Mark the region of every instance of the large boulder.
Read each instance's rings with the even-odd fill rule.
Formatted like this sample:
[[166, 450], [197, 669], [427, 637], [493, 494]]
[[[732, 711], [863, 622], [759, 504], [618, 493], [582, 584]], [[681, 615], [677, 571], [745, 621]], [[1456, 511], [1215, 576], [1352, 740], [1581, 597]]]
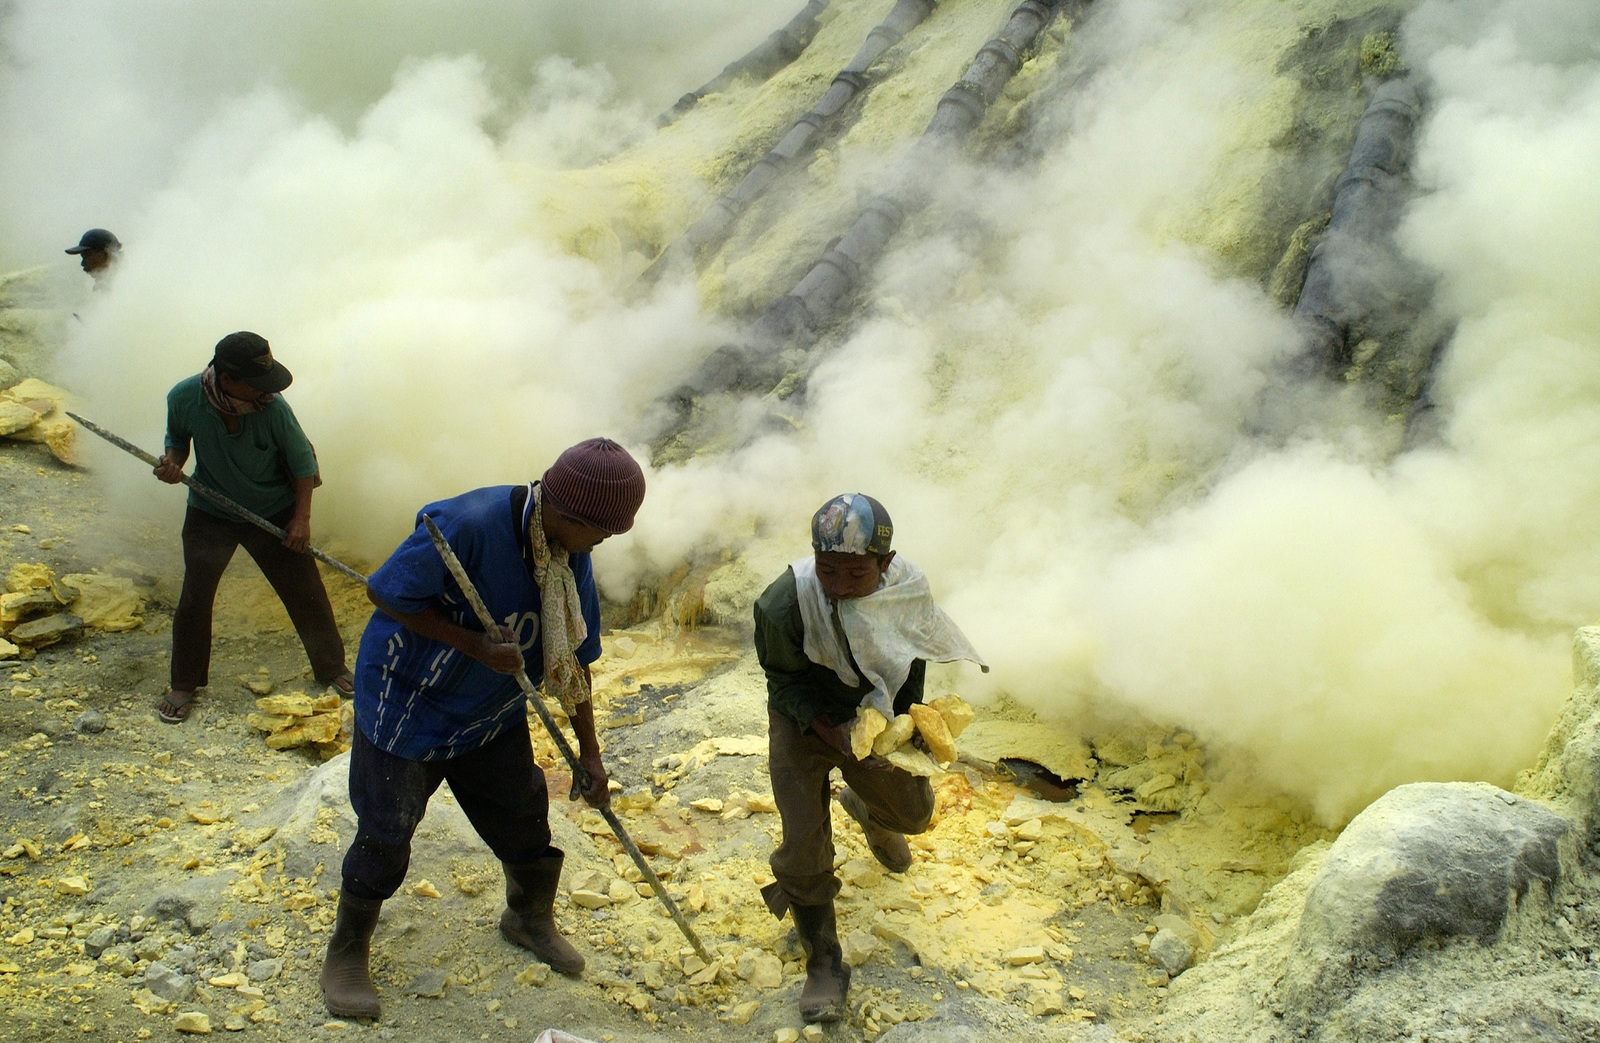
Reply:
[[1356, 817], [1331, 847], [1309, 889], [1283, 986], [1288, 1008], [1310, 1015], [1337, 1004], [1360, 976], [1386, 967], [1417, 945], [1464, 937], [1490, 943], [1496, 938], [1509, 913], [1532, 889], [1547, 894], [1562, 871], [1557, 846], [1569, 828], [1566, 819], [1543, 805], [1483, 783], [1416, 783], [1391, 790]]
[[1548, 888], [1560, 874], [1558, 843], [1569, 827], [1565, 819], [1539, 804], [1483, 783], [1416, 783], [1391, 790], [1356, 817], [1333, 845], [1309, 893], [1300, 926], [1299, 945], [1303, 949], [1328, 949], [1382, 959], [1399, 955], [1420, 941], [1466, 935], [1488, 942], [1497, 935], [1511, 905], [1536, 884]]

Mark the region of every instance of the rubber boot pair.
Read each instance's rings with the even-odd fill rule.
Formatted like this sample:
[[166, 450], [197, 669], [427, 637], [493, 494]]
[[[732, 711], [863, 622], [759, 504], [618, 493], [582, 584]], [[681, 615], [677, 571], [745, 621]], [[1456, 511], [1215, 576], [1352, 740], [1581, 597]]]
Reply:
[[320, 981], [328, 1011], [335, 1016], [376, 1019], [380, 1013], [379, 998], [369, 973], [370, 941], [378, 922], [382, 901], [360, 899], [342, 891], [338, 901], [335, 926], [320, 975]]
[[560, 935], [554, 919], [553, 904], [557, 892], [564, 853], [552, 846], [542, 858], [526, 864], [502, 863], [506, 879], [506, 909], [501, 917], [500, 930], [509, 941], [532, 952], [559, 973], [576, 976], [586, 967], [584, 957]]
[[829, 1022], [842, 1020], [846, 1012], [846, 1000], [850, 978], [850, 968], [845, 964], [838, 936], [834, 906], [831, 901], [824, 905], [804, 906], [795, 904], [790, 906], [800, 940], [806, 955], [806, 980], [798, 1003], [802, 1017], [806, 1022]]

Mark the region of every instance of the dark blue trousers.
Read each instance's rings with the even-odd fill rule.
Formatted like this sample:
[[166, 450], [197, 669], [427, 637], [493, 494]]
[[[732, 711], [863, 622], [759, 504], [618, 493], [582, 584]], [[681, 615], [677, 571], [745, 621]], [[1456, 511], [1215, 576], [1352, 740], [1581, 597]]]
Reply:
[[526, 718], [519, 715], [499, 736], [472, 752], [440, 761], [416, 761], [394, 756], [375, 747], [357, 727], [354, 731], [349, 774], [350, 796], [359, 821], [357, 834], [343, 861], [343, 891], [366, 900], [386, 900], [400, 888], [408, 868], [413, 834], [426, 813], [428, 800], [443, 780], [448, 782], [453, 796], [481, 838], [503, 863], [525, 864], [542, 857], [549, 848], [548, 793], [544, 774], [533, 760]]

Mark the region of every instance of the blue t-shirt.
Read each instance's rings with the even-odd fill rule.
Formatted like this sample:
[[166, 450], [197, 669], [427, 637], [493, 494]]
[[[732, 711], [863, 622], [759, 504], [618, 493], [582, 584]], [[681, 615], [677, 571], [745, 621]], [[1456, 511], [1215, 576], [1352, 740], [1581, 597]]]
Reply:
[[[356, 665], [354, 706], [357, 726], [373, 745], [398, 757], [419, 761], [438, 760], [467, 753], [494, 739], [511, 720], [524, 713], [524, 698], [514, 677], [500, 674], [444, 644], [412, 632], [382, 610], [376, 610], [363, 633]], [[486, 487], [423, 507], [412, 534], [369, 579], [371, 592], [383, 603], [408, 614], [436, 605], [450, 621], [474, 632], [483, 630], [420, 521], [424, 512], [434, 520], [458, 556], [494, 618], [517, 634], [528, 676], [538, 683], [543, 676], [539, 589], [533, 578], [525, 528], [533, 499], [530, 486]], [[570, 555], [588, 637], [575, 651], [580, 664], [591, 664], [600, 655], [600, 612], [589, 553]]]

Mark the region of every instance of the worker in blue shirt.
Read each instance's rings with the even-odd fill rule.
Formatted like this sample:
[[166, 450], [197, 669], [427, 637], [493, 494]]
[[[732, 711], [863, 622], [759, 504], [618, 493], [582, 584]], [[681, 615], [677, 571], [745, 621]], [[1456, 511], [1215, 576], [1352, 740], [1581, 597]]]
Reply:
[[376, 608], [361, 641], [355, 677], [355, 724], [348, 782], [359, 830], [345, 857], [336, 922], [320, 977], [328, 1010], [337, 1016], [378, 1017], [380, 1004], [368, 968], [370, 941], [383, 902], [400, 887], [408, 867], [411, 839], [439, 782], [448, 781], [459, 807], [504, 866], [507, 902], [499, 927], [506, 938], [565, 974], [580, 974], [586, 961], [558, 932], [552, 911], [564, 854], [550, 845], [546, 778], [533, 760], [524, 697], [514, 677], [520, 668], [561, 700], [578, 739], [580, 761], [592, 780], [583, 798], [598, 808], [608, 804], [608, 779], [600, 754], [590, 698], [589, 664], [599, 657], [599, 606], [589, 552], [606, 537], [628, 531], [645, 492], [644, 473], [624, 448], [609, 439], [592, 439], [567, 449], [536, 483], [479, 489], [424, 507], [453, 548], [498, 625], [486, 633], [420, 523], [370, 579], [369, 596]]

